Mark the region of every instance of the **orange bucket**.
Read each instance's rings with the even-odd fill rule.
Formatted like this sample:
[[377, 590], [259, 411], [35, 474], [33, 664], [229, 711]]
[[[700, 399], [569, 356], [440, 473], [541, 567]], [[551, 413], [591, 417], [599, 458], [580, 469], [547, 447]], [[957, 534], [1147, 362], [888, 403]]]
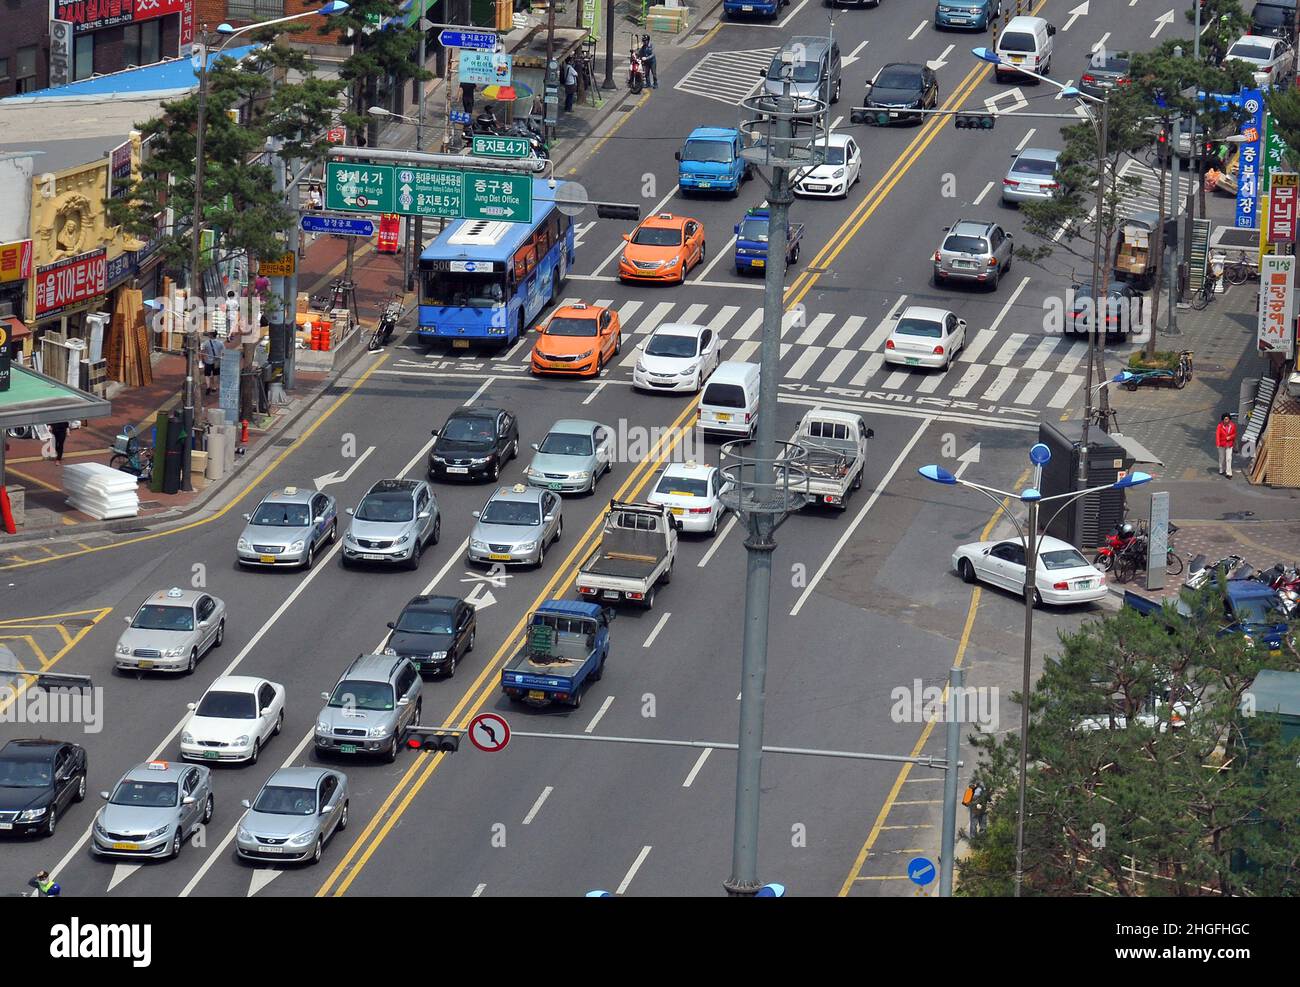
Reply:
[[330, 327], [328, 324], [320, 330], [320, 349], [323, 351], [329, 351], [331, 348], [331, 334]]
[[319, 325], [313, 324], [311, 328], [310, 339], [310, 349], [315, 351], [320, 349], [320, 335], [321, 331]]

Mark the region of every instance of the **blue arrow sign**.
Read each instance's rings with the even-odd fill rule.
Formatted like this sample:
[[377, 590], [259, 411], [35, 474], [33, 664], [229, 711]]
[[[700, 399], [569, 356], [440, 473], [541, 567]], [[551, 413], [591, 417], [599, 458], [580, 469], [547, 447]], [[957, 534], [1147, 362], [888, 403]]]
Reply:
[[495, 50], [498, 39], [495, 33], [448, 30], [442, 30], [439, 35], [439, 41], [445, 47], [452, 47], [485, 50], [490, 51]]
[[925, 857], [914, 857], [907, 863], [907, 873], [908, 879], [918, 886], [924, 886], [935, 880], [936, 870], [934, 863]]
[[375, 230], [374, 221], [367, 219], [338, 217], [315, 215], [304, 215], [301, 219], [301, 230], [310, 233], [365, 237], [373, 237]]

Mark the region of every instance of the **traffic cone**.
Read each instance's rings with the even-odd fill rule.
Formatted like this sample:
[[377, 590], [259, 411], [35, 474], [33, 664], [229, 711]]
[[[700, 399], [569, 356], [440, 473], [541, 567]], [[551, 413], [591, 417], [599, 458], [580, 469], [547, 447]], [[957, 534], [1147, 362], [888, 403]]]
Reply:
[[16, 527], [6, 486], [0, 486], [0, 521], [2, 521], [5, 532], [12, 535], [17, 533]]

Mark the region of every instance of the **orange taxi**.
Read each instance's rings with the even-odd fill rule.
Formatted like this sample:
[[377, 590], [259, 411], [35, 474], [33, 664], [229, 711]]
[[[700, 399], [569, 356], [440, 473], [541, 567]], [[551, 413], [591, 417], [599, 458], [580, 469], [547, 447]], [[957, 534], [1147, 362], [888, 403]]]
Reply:
[[663, 213], [645, 219], [632, 233], [622, 236], [626, 243], [620, 258], [618, 271], [620, 279], [631, 281], [639, 280], [682, 283], [691, 268], [703, 262], [706, 252], [704, 228], [701, 222], [693, 218]]
[[537, 327], [538, 337], [531, 354], [531, 369], [533, 374], [550, 374], [574, 376], [595, 376], [611, 358], [621, 351], [621, 328], [617, 313], [608, 308], [577, 303], [558, 308], [549, 320]]

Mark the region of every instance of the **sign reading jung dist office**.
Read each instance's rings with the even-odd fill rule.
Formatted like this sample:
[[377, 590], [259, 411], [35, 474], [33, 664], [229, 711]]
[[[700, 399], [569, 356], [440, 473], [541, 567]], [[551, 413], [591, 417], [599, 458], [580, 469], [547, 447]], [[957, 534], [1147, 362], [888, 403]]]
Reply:
[[67, 21], [50, 20], [49, 79], [50, 87], [66, 85], [71, 79], [71, 70], [73, 35], [73, 24]]

